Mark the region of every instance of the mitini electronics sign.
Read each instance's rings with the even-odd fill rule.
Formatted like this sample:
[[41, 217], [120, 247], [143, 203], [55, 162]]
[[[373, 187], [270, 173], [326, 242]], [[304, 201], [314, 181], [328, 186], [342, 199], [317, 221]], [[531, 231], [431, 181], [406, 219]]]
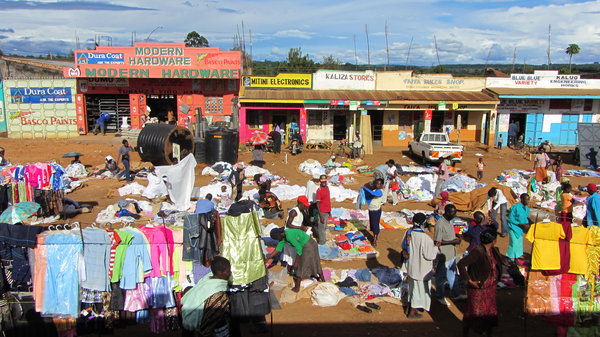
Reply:
[[16, 88], [10, 88], [10, 93], [11, 103], [72, 103], [72, 97], [71, 88], [67, 87], [18, 87]]
[[304, 89], [308, 89], [312, 88], [312, 74], [281, 73], [276, 76], [244, 76], [242, 80], [242, 86], [250, 88], [278, 88], [287, 89], [291, 88]]
[[131, 47], [97, 47], [94, 51], [82, 50], [75, 51], [75, 67], [67, 67], [63, 69], [64, 77], [103, 78], [178, 78], [201, 79], [239, 79], [241, 71], [241, 51], [222, 51], [218, 48], [201, 48], [187, 47], [183, 44], [173, 43], [162, 43], [158, 44], [146, 43], [139, 43]]

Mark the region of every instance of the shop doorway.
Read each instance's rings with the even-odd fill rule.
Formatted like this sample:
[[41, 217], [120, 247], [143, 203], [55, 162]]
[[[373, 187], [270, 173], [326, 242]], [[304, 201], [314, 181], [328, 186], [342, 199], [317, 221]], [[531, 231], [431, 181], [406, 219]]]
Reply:
[[333, 126], [333, 132], [334, 140], [339, 140], [346, 139], [347, 131], [347, 123], [346, 116], [345, 114], [343, 115], [334, 115]]
[[[510, 114], [509, 121], [509, 125], [514, 122], [516, 123], [517, 127], [517, 141], [519, 138], [519, 136], [523, 135], [523, 139], [526, 129], [526, 114]], [[528, 140], [524, 139], [522, 140], [525, 142]]]
[[148, 95], [146, 103], [150, 110], [149, 118], [157, 118], [159, 122], [164, 123], [168, 123], [170, 118], [172, 124], [176, 124], [177, 120], [177, 103], [175, 95]]
[[383, 111], [371, 110], [372, 111], [368, 111], [368, 115], [372, 116], [371, 117], [371, 129], [374, 145], [380, 146], [381, 144], [382, 138], [383, 116]]
[[431, 132], [444, 132], [444, 121], [445, 111], [439, 111], [435, 110], [432, 115], [431, 126]]
[[130, 110], [129, 95], [86, 95], [86, 113], [89, 131], [93, 129], [95, 123], [101, 112], [108, 112], [111, 116], [106, 125], [106, 132], [118, 132], [123, 118], [127, 118], [127, 123], [130, 124]]

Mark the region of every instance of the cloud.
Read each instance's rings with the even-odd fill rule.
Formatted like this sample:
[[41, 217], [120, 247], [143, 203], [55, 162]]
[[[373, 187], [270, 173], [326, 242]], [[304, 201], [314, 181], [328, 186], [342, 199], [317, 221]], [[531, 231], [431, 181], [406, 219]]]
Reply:
[[54, 2], [32, 1], [22, 1], [0, 0], [0, 11], [19, 10], [87, 10], [92, 11], [96, 10], [109, 11], [151, 10], [155, 10], [154, 9], [142, 7], [114, 4], [106, 2], [86, 1], [58, 1]]
[[224, 13], [233, 14], [241, 14], [242, 12], [242, 11], [229, 8], [218, 8], [217, 10]]
[[287, 30], [278, 31], [274, 34], [273, 35], [277, 37], [284, 38], [295, 38], [306, 39], [310, 39], [313, 34], [313, 33], [309, 32], [305, 32], [297, 29], [291, 29]]
[[0, 35], [0, 40], [9, 38], [9, 36], [4, 35]]
[[15, 31], [14, 29], [10, 28], [0, 28], [0, 33], [14, 33]]
[[190, 1], [186, 1], [182, 3], [184, 5], [190, 7], [194, 7], [194, 6]]

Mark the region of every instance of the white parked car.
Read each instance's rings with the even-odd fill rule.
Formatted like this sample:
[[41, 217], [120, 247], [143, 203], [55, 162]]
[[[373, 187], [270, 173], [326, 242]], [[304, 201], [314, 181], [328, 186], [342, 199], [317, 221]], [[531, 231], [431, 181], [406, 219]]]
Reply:
[[438, 162], [444, 158], [449, 157], [453, 161], [458, 162], [462, 161], [464, 146], [450, 142], [447, 134], [442, 132], [426, 132], [421, 134], [418, 138], [409, 143], [409, 152], [412, 154], [422, 158], [423, 162]]

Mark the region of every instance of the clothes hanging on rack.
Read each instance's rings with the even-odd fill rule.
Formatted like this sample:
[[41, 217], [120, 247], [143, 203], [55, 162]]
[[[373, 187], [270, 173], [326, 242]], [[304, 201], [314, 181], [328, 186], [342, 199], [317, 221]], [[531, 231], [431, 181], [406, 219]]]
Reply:
[[213, 212], [197, 214], [189, 214], [184, 217], [183, 244], [183, 260], [188, 261], [193, 261], [203, 263], [210, 260], [215, 256], [219, 254], [219, 249], [216, 234], [217, 218]]

